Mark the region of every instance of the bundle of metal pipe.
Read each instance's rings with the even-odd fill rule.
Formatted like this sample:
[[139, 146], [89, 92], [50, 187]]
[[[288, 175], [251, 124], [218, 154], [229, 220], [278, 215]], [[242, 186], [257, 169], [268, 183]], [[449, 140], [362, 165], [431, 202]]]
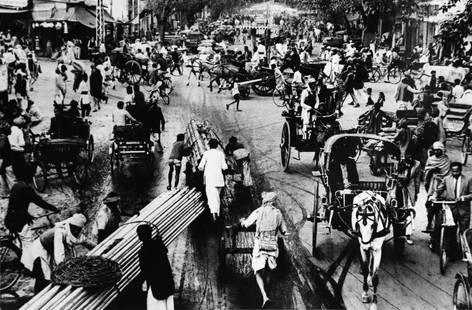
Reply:
[[[119, 264], [122, 274], [121, 280], [113, 287], [90, 291], [80, 288], [50, 284], [22, 307], [20, 310], [42, 310], [51, 309], [58, 310], [62, 309], [67, 310], [74, 309], [78, 310], [91, 309], [105, 309], [140, 273], [138, 254], [141, 245], [136, 233], [136, 227], [144, 223], [150, 223], [156, 226], [166, 246], [169, 244], [205, 210], [201, 198], [201, 194], [193, 189], [183, 188], [162, 194], [150, 203], [107, 238], [86, 255], [100, 255], [115, 261]], [[155, 228], [153, 234], [157, 234]]]
[[[209, 127], [209, 123], [207, 121], [200, 123], [194, 120], [191, 120], [187, 127], [187, 134], [188, 144], [192, 146], [192, 151], [189, 157], [193, 167], [198, 167], [198, 161], [202, 156], [205, 151], [209, 149], [208, 143], [210, 139], [215, 139], [220, 140], [214, 131]], [[205, 131], [203, 134], [199, 126], [204, 126]]]

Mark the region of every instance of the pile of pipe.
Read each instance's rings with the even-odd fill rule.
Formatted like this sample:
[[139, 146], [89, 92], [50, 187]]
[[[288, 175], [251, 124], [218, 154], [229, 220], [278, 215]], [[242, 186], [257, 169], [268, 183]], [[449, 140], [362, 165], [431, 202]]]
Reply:
[[[141, 244], [137, 236], [136, 230], [137, 226], [147, 223], [157, 227], [166, 247], [203, 212], [204, 208], [200, 193], [193, 189], [183, 188], [163, 193], [150, 203], [107, 238], [90, 251], [87, 255], [102, 256], [118, 263], [123, 276], [116, 286], [93, 290], [87, 290], [83, 288], [50, 284], [23, 306], [20, 310], [44, 310], [48, 309], [61, 310], [69, 310], [74, 309], [81, 310], [104, 309], [140, 274], [138, 254]], [[153, 229], [154, 235], [158, 232]]]
[[189, 159], [191, 163], [194, 168], [198, 167], [198, 163], [202, 156], [205, 151], [209, 150], [209, 146], [208, 143], [210, 139], [216, 139], [221, 143], [219, 138], [211, 127], [208, 121], [200, 122], [194, 121], [196, 120], [191, 120], [187, 127], [186, 133], [187, 139], [187, 144], [192, 147], [192, 150]]

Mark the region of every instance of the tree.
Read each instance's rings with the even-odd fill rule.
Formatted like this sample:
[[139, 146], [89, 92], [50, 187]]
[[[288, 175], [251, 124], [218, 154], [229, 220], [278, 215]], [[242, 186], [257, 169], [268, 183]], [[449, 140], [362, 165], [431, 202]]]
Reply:
[[202, 10], [206, 2], [199, 0], [148, 0], [146, 7], [146, 9], [151, 11], [153, 15], [157, 17], [159, 36], [162, 42], [164, 40], [165, 32], [168, 27], [168, 18], [175, 13], [180, 12], [187, 17], [193, 17], [195, 13], [196, 13]]
[[347, 15], [350, 13], [359, 13], [364, 25], [368, 28], [378, 24], [379, 17], [380, 18], [392, 17], [400, 13], [407, 15], [412, 8], [416, 6], [416, 0], [333, 0], [315, 0], [311, 1], [302, 1], [305, 5], [308, 4], [310, 9], [316, 9], [323, 12], [329, 16], [341, 16], [345, 21], [348, 28]]
[[[461, 42], [463, 38], [467, 37], [468, 35], [472, 34], [472, 0], [468, 0], [465, 5], [465, 10], [453, 17], [453, 18], [442, 23], [440, 31], [441, 36], [444, 40], [448, 40], [454, 42]], [[443, 12], [446, 12], [457, 4], [461, 0], [450, 0], [446, 6], [445, 4], [442, 8]]]

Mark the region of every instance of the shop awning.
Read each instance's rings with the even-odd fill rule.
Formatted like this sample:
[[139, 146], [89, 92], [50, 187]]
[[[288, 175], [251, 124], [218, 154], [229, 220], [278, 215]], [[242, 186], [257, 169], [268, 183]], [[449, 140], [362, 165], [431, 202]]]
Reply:
[[[63, 8], [48, 8], [42, 9], [34, 7], [32, 13], [34, 23], [35, 22], [75, 22], [80, 23], [90, 28], [95, 28], [96, 18], [95, 12], [95, 8], [91, 7], [79, 6], [72, 6], [67, 9]], [[106, 23], [111, 23], [115, 22], [112, 16], [106, 11], [104, 11], [104, 19]]]

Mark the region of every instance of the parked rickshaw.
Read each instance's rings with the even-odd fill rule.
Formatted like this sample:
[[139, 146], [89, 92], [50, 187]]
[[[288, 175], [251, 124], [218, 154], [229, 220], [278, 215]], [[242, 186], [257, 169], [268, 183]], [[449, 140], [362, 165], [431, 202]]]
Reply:
[[[413, 209], [408, 209], [408, 204], [405, 200], [405, 177], [399, 169], [400, 151], [397, 146], [387, 139], [376, 135], [370, 134], [343, 133], [333, 136], [327, 140], [320, 156], [320, 172], [316, 175], [317, 179], [315, 183], [314, 193], [313, 230], [313, 247], [316, 248], [316, 240], [318, 222], [325, 222], [329, 232], [334, 229], [344, 232], [348, 236], [355, 238], [356, 234], [351, 227], [351, 215], [354, 197], [358, 194], [365, 191], [371, 191], [383, 197], [386, 201], [386, 213], [393, 228], [393, 237], [395, 250], [398, 255], [403, 254], [406, 237], [406, 228], [415, 214]], [[373, 143], [380, 143], [385, 144], [382, 163], [383, 175], [373, 175], [368, 167], [372, 160], [372, 154], [367, 146]]]
[[46, 135], [39, 135], [33, 136], [32, 154], [32, 158], [30, 163], [33, 168], [33, 186], [40, 192], [44, 191], [48, 181], [52, 177], [63, 177], [66, 171], [78, 185], [82, 185], [88, 179], [88, 171], [89, 165], [94, 161], [94, 140], [93, 136], [90, 132], [90, 123], [86, 120], [79, 118], [71, 118], [69, 124], [64, 124], [60, 134], [52, 139]]

